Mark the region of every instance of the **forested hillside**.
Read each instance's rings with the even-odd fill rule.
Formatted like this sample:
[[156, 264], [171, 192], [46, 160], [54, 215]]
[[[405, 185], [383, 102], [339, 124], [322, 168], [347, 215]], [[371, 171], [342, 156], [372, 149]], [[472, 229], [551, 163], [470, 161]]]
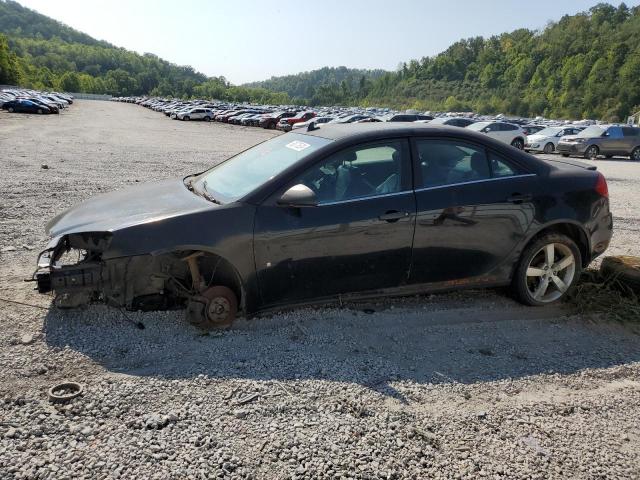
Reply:
[[548, 116], [578, 118], [624, 119], [629, 113], [640, 110], [640, 6], [630, 9], [623, 3], [617, 7], [600, 3], [588, 12], [566, 17], [538, 32], [523, 29], [486, 39], [479, 37], [457, 42], [444, 52], [434, 57], [409, 61], [400, 71], [383, 76], [374, 83], [365, 100], [366, 103], [433, 109], [474, 110], [487, 113], [502, 112], [523, 115], [544, 114]]
[[353, 104], [425, 110], [473, 110], [483, 113], [503, 113], [527, 116], [542, 115], [553, 117], [623, 120], [629, 114], [640, 110], [640, 7], [628, 8], [624, 3], [617, 6], [601, 3], [586, 12], [564, 17], [539, 31], [522, 29], [488, 38], [477, 37], [458, 41], [439, 55], [406, 62], [395, 72], [326, 67], [318, 70], [280, 77], [239, 87], [230, 85], [224, 77], [208, 77], [187, 66], [178, 66], [151, 54], [140, 55], [95, 39], [9, 0], [0, 0], [0, 35], [0, 68], [0, 83], [17, 84], [34, 88], [125, 95], [150, 95], [197, 96], [240, 101], [253, 101], [267, 103], [287, 103], [291, 101], [312, 105]]
[[241, 101], [279, 102], [288, 100], [286, 95], [278, 94], [262, 89], [252, 89], [233, 87], [222, 77], [209, 78], [188, 66], [178, 66], [149, 53], [141, 55], [96, 39], [9, 0], [0, 0], [0, 83], [13, 84], [39, 89], [57, 89], [72, 92], [103, 93], [122, 96], [147, 94], [158, 95], [190, 96], [216, 93], [217, 98]]
[[505, 113], [529, 116], [544, 114], [551, 117], [625, 119], [628, 114], [640, 110], [640, 7], [629, 9], [624, 3], [616, 7], [602, 2], [586, 12], [564, 17], [540, 31], [522, 29], [489, 38], [477, 37], [459, 41], [437, 56], [408, 61], [396, 72], [387, 73], [374, 80], [366, 78], [348, 88], [338, 82], [309, 82], [309, 73], [277, 78], [259, 85], [299, 95], [312, 104], [347, 104], [352, 103], [424, 110], [474, 110], [483, 113]]
[[245, 84], [250, 87], [259, 87], [287, 93], [295, 101], [304, 101], [314, 105], [321, 104], [332, 104], [339, 103], [336, 99], [344, 97], [351, 97], [366, 86], [366, 82], [380, 77], [387, 72], [383, 70], [352, 69], [342, 66], [336, 68], [328, 67], [292, 75], [272, 77], [268, 80]]

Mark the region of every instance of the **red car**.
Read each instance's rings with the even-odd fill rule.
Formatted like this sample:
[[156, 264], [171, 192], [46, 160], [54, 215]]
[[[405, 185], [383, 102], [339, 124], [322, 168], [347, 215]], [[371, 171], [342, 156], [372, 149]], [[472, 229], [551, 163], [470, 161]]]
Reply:
[[301, 111], [294, 116], [289, 118], [282, 118], [279, 122], [276, 127], [278, 130], [282, 130], [286, 132], [291, 131], [293, 124], [304, 122], [316, 116], [316, 113], [311, 111]]

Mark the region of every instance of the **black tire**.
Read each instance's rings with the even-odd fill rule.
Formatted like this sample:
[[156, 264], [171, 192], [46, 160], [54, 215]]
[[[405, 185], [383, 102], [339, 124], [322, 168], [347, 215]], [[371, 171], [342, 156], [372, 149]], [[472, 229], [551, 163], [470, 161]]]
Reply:
[[185, 121], [190, 121], [190, 117], [188, 116], [184, 116], [183, 119]]
[[544, 151], [545, 154], [550, 154], [554, 152], [555, 148], [553, 143], [552, 142], [548, 142], [544, 147], [543, 151]]
[[618, 280], [626, 285], [636, 292], [640, 294], [640, 257], [626, 256], [613, 256], [611, 257], [605, 257], [602, 262], [600, 269], [602, 276], [606, 278], [613, 276]]
[[8, 112], [12, 113], [14, 112], [14, 108], [12, 107], [8, 107]]
[[613, 158], [613, 155], [605, 155], [606, 160], [607, 159], [609, 159]]
[[[522, 254], [512, 280], [513, 293], [522, 304], [533, 306], [541, 306], [551, 304], [563, 299], [570, 295], [580, 277], [582, 270], [582, 260], [580, 250], [574, 241], [565, 235], [554, 233], [549, 233], [534, 239], [525, 249]], [[541, 260], [546, 263], [546, 245], [553, 245], [554, 257], [553, 265], [557, 265], [569, 258], [569, 251], [573, 257], [572, 262], [566, 267], [556, 271], [551, 267], [538, 265], [537, 262]], [[533, 290], [537, 291], [546, 280], [548, 287], [542, 290], [542, 295], [536, 299]], [[559, 279], [566, 288], [562, 292], [553, 277]], [[543, 271], [543, 275], [528, 275], [530, 269], [534, 271]], [[565, 278], [560, 278], [561, 274]]]
[[599, 154], [599, 148], [595, 145], [591, 145], [586, 149], [584, 154], [584, 158], [588, 159], [595, 160]]
[[206, 122], [210, 122], [211, 121], [211, 117], [207, 116], [205, 116], [204, 119]]
[[631, 152], [630, 159], [636, 161], [640, 161], [640, 147], [637, 147]]
[[511, 142], [511, 146], [512, 146], [520, 150], [523, 150], [524, 146], [524, 141], [520, 138], [516, 138]]
[[564, 153], [560, 154], [563, 156], [561, 157], [569, 157], [569, 154]]

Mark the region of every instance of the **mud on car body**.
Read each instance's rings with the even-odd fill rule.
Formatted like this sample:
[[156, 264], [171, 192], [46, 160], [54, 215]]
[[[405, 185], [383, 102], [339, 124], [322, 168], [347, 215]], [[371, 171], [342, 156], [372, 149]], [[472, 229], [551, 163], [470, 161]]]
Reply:
[[35, 276], [40, 293], [54, 292], [57, 307], [75, 308], [95, 301], [134, 310], [186, 308], [189, 321], [205, 328], [228, 326], [239, 311], [249, 316], [262, 311], [353, 298], [406, 294], [465, 287], [512, 285], [517, 298], [528, 305], [542, 305], [559, 300], [573, 287], [583, 267], [607, 248], [613, 231], [605, 178], [592, 167], [570, 160], [544, 161], [490, 138], [464, 129], [423, 124], [372, 123], [341, 125], [314, 125], [265, 141], [204, 172], [181, 179], [149, 183], [91, 198], [54, 218], [46, 227], [52, 241], [40, 255]]

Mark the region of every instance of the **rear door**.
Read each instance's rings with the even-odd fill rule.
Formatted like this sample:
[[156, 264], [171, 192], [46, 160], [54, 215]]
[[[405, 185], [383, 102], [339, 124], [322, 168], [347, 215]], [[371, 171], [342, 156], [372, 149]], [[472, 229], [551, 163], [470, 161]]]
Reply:
[[517, 165], [481, 145], [468, 143], [457, 139], [423, 138], [415, 140], [414, 146], [417, 215], [410, 283], [464, 282], [468, 279], [482, 279], [488, 281], [502, 281], [511, 268], [504, 263], [525, 236], [533, 220], [534, 208], [531, 202], [537, 179]]
[[620, 153], [626, 156], [630, 155], [634, 148], [640, 145], [640, 139], [639, 132], [640, 134], [640, 129], [631, 127], [622, 127], [623, 138], [625, 151]]
[[608, 128], [600, 142], [600, 153], [606, 155], [624, 155], [627, 149], [626, 146], [626, 141], [623, 135], [621, 127], [615, 126]]
[[[254, 246], [256, 269], [264, 306], [308, 301], [319, 298], [328, 298], [347, 293], [395, 287], [407, 282], [415, 220], [415, 199], [413, 191], [409, 143], [407, 139], [394, 139], [350, 147], [327, 157], [290, 182], [258, 208], [255, 221]], [[289, 187], [302, 183], [315, 191], [319, 202], [317, 207], [292, 208], [277, 206], [277, 200]]]

